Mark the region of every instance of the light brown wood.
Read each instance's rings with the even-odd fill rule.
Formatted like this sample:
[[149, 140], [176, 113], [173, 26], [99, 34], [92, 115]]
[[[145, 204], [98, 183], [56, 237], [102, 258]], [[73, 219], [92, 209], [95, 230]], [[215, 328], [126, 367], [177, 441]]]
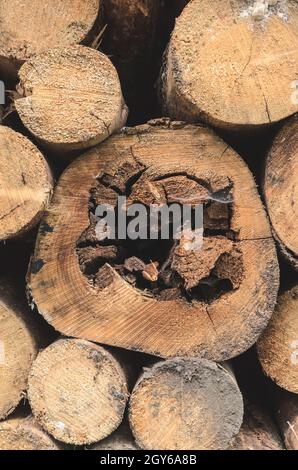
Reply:
[[227, 448], [233, 438], [238, 432], [242, 422], [243, 414], [243, 405], [241, 393], [233, 376], [224, 368], [207, 360], [199, 359], [181, 359], [172, 359], [156, 364], [151, 369], [146, 369], [133, 390], [130, 402], [129, 413], [130, 425], [138, 445], [143, 449], [162, 450], [210, 450]]
[[256, 21], [248, 7], [253, 5], [253, 0], [221, 0], [214, 2], [207, 0], [193, 0], [187, 5], [178, 19], [169, 45], [161, 75], [161, 91], [164, 114], [175, 119], [182, 119], [189, 122], [206, 121], [216, 126], [226, 128], [234, 128], [262, 126], [277, 122], [297, 112], [298, 103], [290, 99], [293, 92], [291, 87], [296, 79], [296, 65], [298, 58], [298, 6], [296, 0], [289, 0], [269, 9], [269, 14], [261, 21]]
[[229, 449], [238, 451], [242, 450], [263, 451], [284, 450], [284, 446], [276, 426], [269, 414], [268, 411], [262, 409], [260, 406], [245, 402], [244, 420], [240, 430]]
[[129, 425], [125, 420], [115, 432], [111, 435], [105, 439], [93, 445], [89, 450], [106, 451], [111, 450], [118, 451], [135, 450], [139, 450], [132, 435]]
[[123, 100], [119, 79], [116, 70], [107, 56], [96, 50], [81, 45], [64, 48], [54, 48], [27, 61], [21, 68], [19, 72], [20, 83], [17, 88], [23, 97], [15, 101], [16, 109], [25, 127], [45, 146], [54, 151], [65, 152], [84, 149], [97, 144], [119, 129], [125, 124], [127, 116], [127, 108]]
[[1, 36], [0, 41], [0, 63], [6, 59], [13, 63], [18, 64], [53, 47], [74, 45], [86, 40], [99, 14], [102, 4], [102, 0], [46, 0], [42, 2], [38, 0], [1, 0], [0, 5]]
[[277, 400], [276, 412], [275, 416], [280, 428], [287, 450], [298, 450], [298, 395], [285, 392], [282, 392]]
[[101, 347], [87, 341], [70, 339], [61, 339], [51, 345], [39, 354], [33, 365], [29, 378], [28, 397], [34, 416], [43, 428], [57, 439], [65, 443], [81, 445], [94, 443], [108, 436], [119, 426], [122, 420], [128, 396], [127, 384], [125, 374], [118, 361], [107, 351]]
[[39, 334], [33, 321], [33, 316], [25, 302], [19, 298], [16, 287], [2, 278], [0, 278], [0, 420], [5, 418], [14, 411], [22, 398], [26, 397], [27, 381], [30, 369], [33, 361], [38, 351], [38, 346]]
[[280, 296], [274, 313], [267, 328], [257, 343], [258, 356], [264, 372], [275, 382], [281, 387], [293, 393], [298, 393], [298, 318], [297, 314], [298, 302], [298, 285], [284, 293]]
[[50, 169], [46, 161], [40, 151], [24, 136], [4, 126], [0, 126], [0, 241], [19, 236], [25, 233], [34, 227], [40, 221], [45, 209], [49, 203], [53, 186], [53, 182]]
[[16, 417], [12, 417], [6, 421], [0, 422], [0, 450], [2, 451], [6, 450], [21, 451], [62, 450], [59, 445], [47, 434], [43, 431], [33, 418], [32, 416], [20, 417], [17, 415]]
[[273, 233], [286, 260], [290, 262], [295, 269], [298, 270], [298, 234], [297, 227], [298, 205], [298, 118], [297, 116], [290, 119], [282, 128], [279, 132], [268, 155], [266, 163], [266, 167], [264, 187], [264, 194], [268, 211], [273, 228]]
[[[233, 150], [206, 128], [155, 121], [148, 125], [126, 131], [86, 154], [70, 165], [59, 181], [51, 208], [42, 223], [28, 279], [28, 285], [33, 301], [44, 318], [63, 334], [165, 357], [179, 355], [201, 356], [218, 361], [234, 357], [250, 347], [257, 339], [266, 326], [274, 308], [279, 282], [278, 264], [268, 221], [252, 176], [244, 162]], [[233, 208], [229, 231], [236, 237], [225, 241], [225, 236], [206, 237], [205, 242], [211, 249], [205, 253], [190, 251], [195, 263], [189, 273], [184, 269], [185, 284], [193, 274], [197, 282], [214, 268], [218, 255], [223, 262], [215, 265], [218, 279], [228, 279], [228, 291], [221, 292], [209, 302], [202, 297], [202, 292], [190, 299], [184, 289], [173, 298], [158, 297], [148, 284], [148, 292], [130, 284], [129, 279], [113, 268], [115, 261], [110, 258], [103, 267], [89, 276], [84, 269], [84, 248], [89, 242], [100, 249], [100, 243], [94, 234], [94, 222], [89, 212], [98, 196], [97, 203], [115, 200], [115, 193], [107, 184], [124, 188], [126, 179], [135, 181], [133, 186], [137, 198], [142, 197], [142, 189], [153, 187], [162, 194], [163, 184], [172, 189], [174, 198], [182, 200], [194, 181], [204, 182], [196, 185], [197, 199], [227, 184], [232, 184]], [[212, 227], [212, 222], [227, 228], [227, 212], [223, 210], [222, 220], [211, 213], [205, 222]], [[156, 261], [157, 252], [148, 253], [148, 266], [143, 268], [143, 277], [147, 269], [154, 269], [151, 262]], [[100, 173], [107, 186], [103, 189], [96, 178]], [[102, 254], [92, 259], [99, 268]], [[218, 254], [214, 256], [212, 244], [217, 244]], [[152, 184], [157, 176], [162, 182]], [[179, 258], [180, 249], [173, 253]], [[172, 294], [164, 289], [162, 295]], [[167, 247], [162, 253], [167, 256]], [[197, 264], [203, 262], [203, 269]]]

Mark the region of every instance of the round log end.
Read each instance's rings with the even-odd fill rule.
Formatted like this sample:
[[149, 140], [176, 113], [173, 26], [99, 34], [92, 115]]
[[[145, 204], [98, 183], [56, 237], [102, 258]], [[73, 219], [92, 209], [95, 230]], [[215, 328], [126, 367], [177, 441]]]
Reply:
[[258, 356], [263, 369], [266, 374], [282, 388], [294, 393], [298, 393], [298, 318], [297, 314], [298, 304], [298, 287], [297, 285], [280, 296], [274, 313], [267, 328], [257, 343]]
[[134, 389], [131, 396], [129, 414], [131, 428], [137, 443], [142, 449], [167, 450], [204, 450], [223, 449], [227, 448], [232, 439], [239, 431], [243, 416], [243, 403], [241, 394], [235, 380], [230, 373], [220, 366], [207, 360], [182, 359], [171, 359], [157, 364], [144, 372]]
[[31, 321], [23, 304], [16, 299], [16, 292], [9, 287], [1, 278], [0, 283], [0, 330], [1, 334], [0, 339], [0, 420], [5, 418], [14, 411], [20, 401], [26, 394], [28, 375], [34, 359], [38, 351], [37, 336]]
[[1, 30], [0, 47], [0, 57], [19, 63], [29, 59], [33, 56], [53, 47], [74, 45], [79, 43], [86, 39], [94, 24], [97, 18], [102, 5], [102, 0], [46, 0], [42, 4], [37, 0], [26, 1], [16, 0], [7, 1], [1, 0], [0, 5]]
[[166, 54], [161, 76], [161, 93], [165, 115], [190, 122], [205, 121], [222, 128], [236, 128], [262, 126], [277, 122], [297, 112], [298, 108], [297, 99], [291, 99], [291, 93], [295, 94], [296, 66], [298, 58], [298, 6], [296, 1], [278, 2], [278, 6], [269, 6], [262, 21], [257, 21], [253, 14], [252, 2], [220, 0], [216, 2], [205, 0], [194, 0], [187, 5], [178, 19]]
[[289, 120], [280, 130], [267, 157], [264, 186], [264, 194], [269, 215], [273, 229], [273, 233], [279, 245], [281, 253], [290, 264], [298, 271], [298, 236], [297, 225], [298, 203], [298, 117], [296, 116]]
[[117, 72], [108, 57], [96, 50], [82, 46], [67, 47], [51, 49], [26, 62], [19, 71], [20, 82], [18, 87], [22, 96], [15, 101], [16, 109], [25, 127], [45, 146], [54, 151], [69, 152], [90, 147], [99, 143], [125, 124], [127, 116], [127, 108], [124, 102]]
[[48, 165], [40, 151], [24, 136], [4, 126], [0, 126], [0, 199], [0, 241], [16, 237], [25, 233], [35, 226], [40, 220], [49, 202], [53, 186], [52, 176]]
[[43, 431], [31, 416], [27, 417], [14, 417], [6, 421], [0, 422], [0, 451], [30, 451], [53, 450], [60, 450], [59, 445], [47, 434]]
[[54, 343], [38, 355], [33, 365], [29, 378], [28, 397], [34, 416], [44, 429], [57, 439], [66, 443], [80, 445], [95, 443], [108, 436], [119, 426], [122, 421], [128, 394], [125, 376], [120, 366], [113, 356], [102, 348], [94, 344], [81, 340], [61, 339]]

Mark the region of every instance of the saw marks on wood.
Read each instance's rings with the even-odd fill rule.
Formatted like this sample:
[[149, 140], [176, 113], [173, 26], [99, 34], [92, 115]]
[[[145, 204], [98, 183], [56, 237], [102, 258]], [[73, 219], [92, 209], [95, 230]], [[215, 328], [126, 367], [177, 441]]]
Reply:
[[206, 121], [216, 126], [239, 128], [245, 126], [259, 126], [277, 122], [293, 114], [298, 111], [298, 103], [291, 100], [292, 84], [297, 78], [298, 44], [298, 3], [294, 0], [287, 1], [288, 16], [284, 17], [273, 15], [269, 16], [264, 23], [256, 21], [251, 15], [240, 14], [247, 8], [247, 0], [221, 0], [214, 2], [207, 0], [194, 0], [187, 5], [176, 23], [166, 55], [161, 77], [161, 92], [165, 115], [190, 122]]
[[38, 355], [31, 370], [29, 380], [28, 398], [34, 415], [43, 428], [57, 439], [66, 443], [81, 445], [94, 443], [106, 437], [116, 429], [122, 421], [128, 395], [126, 377], [120, 365], [112, 355], [101, 347], [83, 340], [61, 339], [54, 343]]
[[125, 124], [127, 116], [127, 108], [123, 100], [120, 83], [116, 70], [107, 56], [93, 49], [82, 46], [74, 46], [66, 48], [55, 48], [35, 57], [24, 64], [19, 71], [20, 82], [18, 88], [23, 97], [15, 101], [16, 109], [23, 123], [32, 134], [45, 146], [57, 152], [67, 152], [87, 148], [99, 143]]
[[29, 139], [18, 133], [4, 126], [0, 126], [0, 240], [4, 240], [18, 236], [28, 231], [35, 226], [39, 222], [42, 215], [50, 200], [53, 184], [50, 168], [40, 151], [31, 143]]

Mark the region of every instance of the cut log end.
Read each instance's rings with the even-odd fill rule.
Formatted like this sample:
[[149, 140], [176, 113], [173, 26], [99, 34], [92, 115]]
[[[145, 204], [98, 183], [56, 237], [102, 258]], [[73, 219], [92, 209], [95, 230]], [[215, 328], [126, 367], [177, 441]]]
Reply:
[[282, 254], [292, 265], [298, 271], [298, 239], [297, 226], [298, 200], [298, 119], [297, 116], [288, 121], [279, 132], [267, 157], [264, 187], [264, 192], [269, 215], [273, 228], [273, 233], [279, 245]]
[[122, 421], [128, 394], [125, 375], [120, 365], [112, 355], [97, 345], [81, 340], [59, 340], [39, 354], [33, 365], [29, 379], [28, 397], [34, 416], [44, 429], [60, 441], [67, 443], [80, 445], [94, 443], [106, 437], [114, 431]]
[[53, 47], [74, 45], [79, 43], [86, 39], [96, 20], [102, 5], [102, 0], [47, 0], [42, 3], [42, 7], [38, 0], [32, 0], [28, 2], [17, 0], [6, 1], [2, 0], [0, 4], [1, 28], [0, 51], [0, 56], [9, 60], [19, 62], [27, 60], [33, 56]]
[[28, 374], [38, 350], [38, 340], [36, 332], [31, 322], [25, 305], [17, 299], [17, 294], [13, 288], [2, 279], [0, 281], [0, 420], [5, 418], [14, 411], [22, 398], [26, 396]]
[[25, 233], [35, 226], [40, 220], [44, 211], [48, 204], [51, 196], [53, 185], [51, 173], [48, 165], [42, 154], [39, 151], [26, 137], [4, 126], [0, 126], [0, 211], [0, 241], [19, 236]]
[[296, 286], [291, 289], [280, 296], [276, 309], [271, 319], [267, 328], [257, 343], [258, 355], [264, 372], [275, 382], [281, 387], [293, 393], [298, 393], [298, 369], [297, 365], [298, 349], [298, 318], [297, 314], [298, 302], [298, 287]]
[[49, 50], [24, 64], [19, 71], [20, 83], [18, 87], [22, 97], [15, 101], [16, 109], [24, 125], [43, 145], [54, 151], [70, 152], [90, 147], [99, 143], [125, 124], [127, 116], [127, 108], [123, 100], [120, 83], [116, 70], [107, 56], [93, 49], [82, 46], [73, 46], [66, 48], [57, 48]]
[[31, 416], [27, 417], [14, 417], [0, 423], [0, 450], [3, 451], [27, 451], [56, 450], [60, 450], [59, 445], [48, 435], [43, 431]]
[[207, 0], [194, 0], [187, 5], [177, 21], [165, 58], [160, 84], [164, 113], [174, 119], [181, 119], [189, 122], [206, 121], [213, 125], [225, 128], [237, 128], [263, 126], [279, 121], [297, 112], [297, 100], [291, 99], [291, 86], [296, 80], [296, 64], [298, 57], [298, 6], [296, 1], [292, 0], [287, 1], [287, 9], [283, 17], [272, 7], [263, 22], [255, 21], [248, 8], [247, 1], [232, 2], [221, 0], [214, 3]]
[[[236, 356], [254, 344], [267, 324], [275, 305], [279, 278], [277, 259], [268, 221], [251, 174], [243, 161], [208, 129], [194, 126], [159, 126], [151, 124], [140, 129], [126, 130], [77, 160], [67, 169], [60, 181], [51, 209], [42, 224], [31, 268], [29, 283], [33, 298], [39, 310], [54, 327], [65, 335], [85, 338], [98, 342], [166, 357], [190, 355], [220, 361]], [[119, 194], [127, 196], [127, 208], [134, 202], [142, 202], [145, 206], [172, 203], [195, 205], [202, 203], [204, 212], [203, 244], [187, 250], [192, 241], [186, 237], [175, 241], [171, 235], [165, 239], [131, 240], [129, 236], [124, 239], [102, 241], [95, 214], [97, 205], [107, 203], [115, 208]], [[75, 195], [76, 205], [68, 203], [74, 200]], [[57, 293], [52, 304], [53, 292]], [[51, 230], [43, 230], [43, 224]]]
[[131, 397], [129, 415], [131, 428], [138, 444], [142, 449], [165, 450], [210, 450], [227, 448], [233, 438], [238, 432], [242, 422], [243, 412], [242, 396], [234, 379], [225, 369], [209, 361], [196, 359], [173, 359], [157, 364], [146, 371], [136, 385]]

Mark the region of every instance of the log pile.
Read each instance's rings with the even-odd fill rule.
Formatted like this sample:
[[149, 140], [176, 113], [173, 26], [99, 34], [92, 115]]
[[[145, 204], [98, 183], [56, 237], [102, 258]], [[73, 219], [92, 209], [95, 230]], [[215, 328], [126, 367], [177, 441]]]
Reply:
[[[35, 1], [0, 1], [0, 80], [5, 81], [7, 103], [1, 107], [0, 144], [0, 450], [44, 450], [83, 449], [96, 451], [179, 450], [298, 450], [298, 414], [297, 230], [296, 225], [297, 202], [298, 106], [296, 65], [298, 57], [298, 5], [296, 1], [210, 0], [76, 0]], [[190, 215], [180, 235], [176, 237], [174, 212], [167, 222], [165, 237], [164, 210], [187, 208]], [[153, 228], [145, 223], [157, 208], [161, 217]], [[103, 224], [104, 216], [113, 214], [116, 227]], [[145, 218], [134, 218], [136, 207], [147, 210]]]

